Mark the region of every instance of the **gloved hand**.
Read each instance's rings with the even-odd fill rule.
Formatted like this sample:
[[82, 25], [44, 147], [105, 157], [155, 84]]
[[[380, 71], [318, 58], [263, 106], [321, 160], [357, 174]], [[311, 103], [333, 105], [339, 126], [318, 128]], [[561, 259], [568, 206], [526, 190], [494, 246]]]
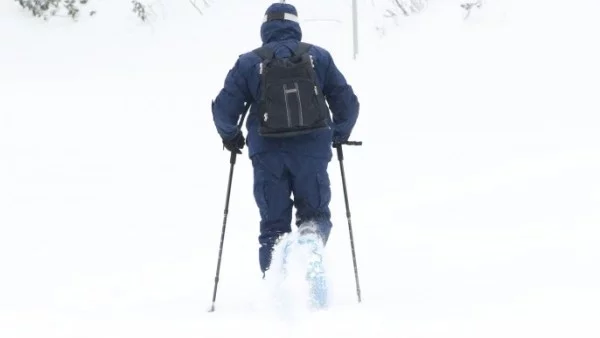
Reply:
[[350, 136], [334, 135], [333, 138], [333, 147], [336, 148], [343, 144], [343, 143], [348, 141], [349, 137]]
[[237, 154], [241, 154], [241, 148], [242, 150], [245, 144], [245, 139], [242, 132], [240, 131], [231, 139], [227, 140], [223, 139], [223, 144], [226, 149], [232, 152], [236, 152]]

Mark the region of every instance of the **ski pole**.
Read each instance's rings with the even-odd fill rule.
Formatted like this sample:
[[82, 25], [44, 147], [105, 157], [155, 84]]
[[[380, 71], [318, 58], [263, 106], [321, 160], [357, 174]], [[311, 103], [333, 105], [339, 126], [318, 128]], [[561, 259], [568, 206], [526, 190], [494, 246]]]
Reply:
[[[229, 209], [229, 203], [230, 199], [234, 168], [236, 162], [236, 158], [237, 154], [236, 151], [231, 151], [230, 162], [230, 168], [227, 188], [226, 197], [222, 227], [218, 256], [217, 266], [216, 273], [214, 281], [214, 286], [212, 300], [212, 304], [210, 308], [209, 312], [215, 312], [215, 305], [221, 265], [224, 242], [226, 230], [226, 226]], [[244, 111], [238, 124], [238, 127], [241, 128], [244, 118], [251, 104], [246, 104]]]
[[221, 233], [219, 249], [217, 267], [216, 273], [214, 281], [214, 287], [212, 300], [212, 304], [209, 312], [214, 312], [217, 293], [217, 289], [219, 281], [219, 277], [221, 265], [224, 242], [229, 205], [233, 175], [234, 166], [236, 161], [236, 157], [237, 153], [235, 151], [231, 151], [230, 164], [230, 168], [228, 184], [227, 188], [226, 201], [224, 210], [224, 214]]
[[344, 195], [346, 211], [346, 214], [348, 222], [350, 239], [351, 249], [354, 271], [356, 287], [356, 291], [359, 304], [361, 301], [361, 293], [357, 263], [355, 247], [352, 226], [348, 195], [345, 174], [343, 162], [344, 158], [343, 154], [342, 145], [357, 146], [361, 146], [363, 141], [347, 141], [342, 143], [337, 143], [333, 146], [337, 149], [337, 156], [339, 161], [341, 173]]

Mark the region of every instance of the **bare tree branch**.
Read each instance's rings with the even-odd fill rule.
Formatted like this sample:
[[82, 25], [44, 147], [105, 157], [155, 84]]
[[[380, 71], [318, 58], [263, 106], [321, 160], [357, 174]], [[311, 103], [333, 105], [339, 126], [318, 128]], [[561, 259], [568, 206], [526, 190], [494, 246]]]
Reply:
[[466, 10], [466, 14], [464, 18], [465, 20], [470, 16], [471, 12], [472, 9], [476, 7], [477, 8], [481, 8], [482, 4], [482, 0], [476, 0], [476, 2], [466, 3], [461, 4], [461, 7]]
[[[201, 9], [196, 5], [195, 0], [189, 0], [190, 4], [198, 11], [200, 15], [203, 15], [203, 13]], [[205, 2], [206, 4], [206, 1]]]
[[409, 12], [405, 9], [404, 5], [398, 0], [394, 0], [394, 1], [396, 4], [401, 10], [405, 16], [409, 16]]

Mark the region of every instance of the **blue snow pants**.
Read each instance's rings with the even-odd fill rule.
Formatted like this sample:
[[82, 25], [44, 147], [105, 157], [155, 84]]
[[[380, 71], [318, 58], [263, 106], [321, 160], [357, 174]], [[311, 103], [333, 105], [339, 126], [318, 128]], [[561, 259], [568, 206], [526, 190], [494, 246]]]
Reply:
[[331, 198], [330, 182], [327, 170], [329, 159], [319, 158], [283, 152], [268, 152], [256, 154], [252, 158], [252, 162], [254, 174], [254, 182], [253, 189], [255, 200], [260, 212], [259, 259], [261, 269], [263, 273], [270, 268], [273, 248], [280, 236], [291, 231], [293, 207], [296, 209], [296, 226], [302, 225], [302, 223], [311, 221], [317, 224], [319, 233], [323, 239], [323, 243], [326, 243], [332, 227], [329, 206]]

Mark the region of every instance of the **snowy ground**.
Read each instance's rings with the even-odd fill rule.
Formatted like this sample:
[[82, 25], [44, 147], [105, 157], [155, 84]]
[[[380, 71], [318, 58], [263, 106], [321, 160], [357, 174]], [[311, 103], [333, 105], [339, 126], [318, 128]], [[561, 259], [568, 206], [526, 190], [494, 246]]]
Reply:
[[185, 2], [165, 3], [153, 25], [142, 25], [129, 11], [129, 3], [105, 1], [94, 18], [74, 24], [60, 19], [45, 23], [25, 16], [10, 0], [0, 4], [0, 338], [191, 337], [232, 337], [242, 335], [301, 337], [598, 337], [600, 312], [600, 227], [600, 124], [598, 95], [600, 72], [596, 40], [598, 3], [580, 0], [572, 9], [557, 1], [487, 1], [464, 22], [458, 1], [431, 1], [426, 11], [389, 26], [385, 36], [377, 38], [369, 1], [362, 1], [360, 59], [351, 60], [350, 6], [343, 2], [297, 1], [301, 17], [313, 20], [303, 23], [306, 40], [328, 47], [360, 96], [362, 113], [353, 138], [365, 141], [363, 148], [346, 149], [346, 168], [364, 303], [357, 306], [338, 163], [330, 163], [335, 227], [328, 250], [335, 296], [332, 310], [306, 318], [284, 319], [268, 310], [256, 255], [258, 216], [252, 196], [251, 167], [244, 154], [236, 166], [216, 313], [206, 313], [212, 294], [229, 162], [213, 127], [209, 106], [237, 55], [258, 44], [258, 26], [269, 1], [218, 1], [201, 17]]

